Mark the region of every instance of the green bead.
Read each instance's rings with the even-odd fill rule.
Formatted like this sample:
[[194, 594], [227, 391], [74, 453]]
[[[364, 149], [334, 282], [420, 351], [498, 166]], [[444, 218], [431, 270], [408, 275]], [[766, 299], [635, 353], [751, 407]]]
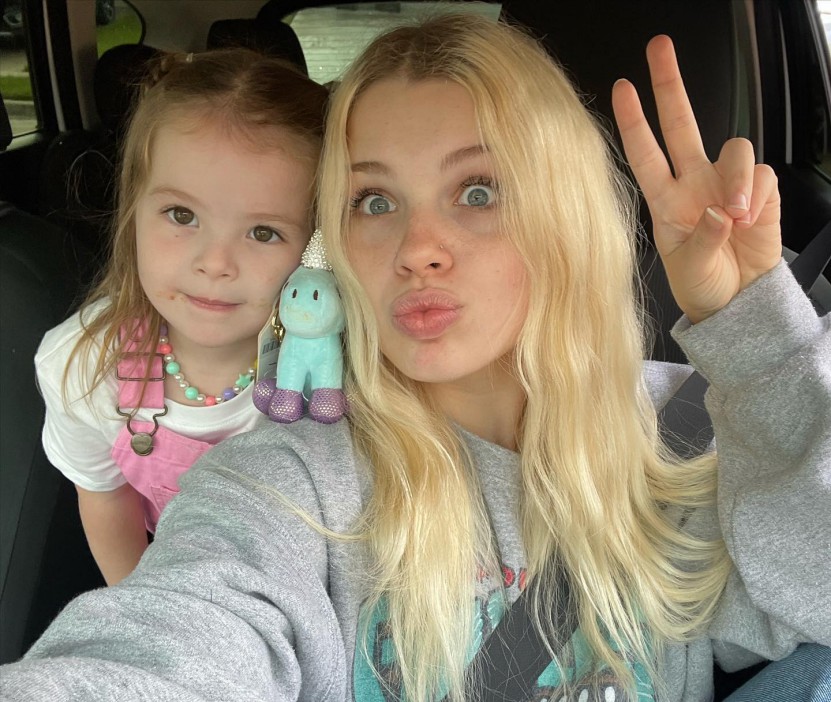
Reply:
[[185, 395], [187, 399], [192, 400], [196, 400], [199, 393], [199, 391], [196, 387], [192, 386], [188, 386], [185, 390]]
[[178, 362], [174, 361], [171, 361], [166, 364], [165, 369], [168, 374], [174, 375], [180, 371], [180, 366]]
[[252, 381], [252, 376], [247, 374], [240, 374], [235, 384], [240, 388], [244, 388], [248, 386]]

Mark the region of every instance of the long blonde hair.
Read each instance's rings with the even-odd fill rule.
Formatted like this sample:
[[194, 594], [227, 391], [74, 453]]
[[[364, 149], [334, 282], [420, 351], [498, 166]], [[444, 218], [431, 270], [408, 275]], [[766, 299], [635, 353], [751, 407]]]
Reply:
[[653, 674], [662, 643], [692, 637], [706, 623], [724, 586], [729, 562], [722, 542], [703, 541], [682, 533], [663, 506], [693, 508], [715, 502], [715, 475], [713, 458], [679, 465], [660, 443], [655, 412], [642, 384], [643, 328], [635, 263], [635, 224], [631, 189], [614, 165], [608, 142], [563, 73], [536, 42], [518, 29], [471, 16], [450, 14], [393, 31], [375, 40], [348, 70], [331, 101], [320, 178], [321, 220], [347, 312], [347, 380], [354, 440], [372, 465], [374, 488], [361, 527], [370, 545], [375, 571], [369, 605], [387, 600], [391, 637], [396, 648], [407, 699], [422, 702], [448, 687], [454, 699], [463, 699], [465, 657], [469, 649], [476, 566], [495, 567], [486, 510], [466, 451], [451, 426], [415, 383], [396, 371], [381, 355], [374, 315], [347, 257], [349, 158], [346, 129], [354, 103], [373, 82], [392, 77], [413, 81], [442, 77], [467, 88], [473, 100], [482, 138], [499, 177], [502, 227], [526, 263], [530, 304], [515, 352], [515, 372], [527, 396], [518, 442], [521, 454], [522, 530], [538, 627], [551, 642], [550, 615], [558, 594], [553, 560], [560, 559], [572, 584], [580, 626], [595, 655], [631, 687], [634, 679], [610, 644], [634, 656]]
[[[70, 356], [64, 376], [64, 394], [67, 377], [76, 359], [96, 358], [89, 376], [87, 362], [78, 363], [87, 395], [112, 373], [122, 348], [119, 332], [124, 325], [139, 320], [145, 320], [144, 351], [150, 352], [156, 345], [162, 320], [145, 295], [138, 277], [135, 222], [136, 205], [150, 174], [152, 143], [160, 127], [178, 120], [224, 125], [230, 138], [239, 137], [264, 149], [274, 137], [274, 127], [279, 127], [296, 137], [295, 157], [316, 163], [323, 135], [324, 115], [329, 91], [308, 78], [286, 61], [243, 48], [232, 48], [187, 55], [174, 53], [162, 55], [150, 65], [127, 129], [121, 151], [117, 205], [106, 267], [81, 308], [82, 334]], [[96, 315], [85, 314], [89, 307], [101, 300], [108, 300], [109, 304]]]

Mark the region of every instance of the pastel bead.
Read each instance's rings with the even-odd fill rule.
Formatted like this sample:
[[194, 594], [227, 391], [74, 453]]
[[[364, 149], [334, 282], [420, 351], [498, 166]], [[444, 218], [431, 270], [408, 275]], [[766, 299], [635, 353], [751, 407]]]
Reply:
[[204, 401], [205, 406], [213, 406], [217, 404], [217, 400], [215, 396], [207, 396]]
[[196, 400], [199, 394], [199, 392], [197, 388], [193, 386], [188, 386], [185, 390], [185, 395], [187, 399], [192, 400]]
[[225, 390], [224, 388], [222, 395], [224, 400], [228, 400], [233, 399], [236, 395], [236, 394], [232, 388], [226, 388]]
[[180, 372], [180, 364], [175, 361], [170, 361], [166, 364], [165, 369], [168, 374], [174, 375]]
[[168, 343], [161, 343], [158, 348], [159, 352], [163, 354], [170, 354], [172, 351], [172, 346]]

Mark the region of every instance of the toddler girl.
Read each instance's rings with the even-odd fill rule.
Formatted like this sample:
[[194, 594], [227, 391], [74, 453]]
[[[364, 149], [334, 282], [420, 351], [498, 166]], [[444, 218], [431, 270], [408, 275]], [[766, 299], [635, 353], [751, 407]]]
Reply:
[[326, 90], [281, 61], [242, 48], [197, 54], [164, 56], [152, 69], [125, 136], [114, 234], [108, 266], [79, 312], [46, 334], [36, 357], [37, 374], [47, 408], [42, 440], [48, 457], [77, 487], [81, 517], [90, 548], [108, 584], [116, 583], [134, 569], [165, 505], [178, 490], [177, 478], [206, 450], [222, 439], [251, 429], [261, 416], [249, 398], [256, 374], [259, 332], [271, 319], [274, 302], [288, 274], [296, 268], [311, 233], [313, 181], [322, 132]]

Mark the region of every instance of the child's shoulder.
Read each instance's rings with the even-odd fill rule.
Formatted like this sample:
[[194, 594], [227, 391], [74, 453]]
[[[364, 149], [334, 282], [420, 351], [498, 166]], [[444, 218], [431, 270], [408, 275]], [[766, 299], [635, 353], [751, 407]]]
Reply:
[[104, 298], [84, 307], [50, 330], [45, 334], [37, 351], [37, 357], [42, 358], [55, 353], [60, 352], [68, 346], [67, 355], [80, 337], [83, 327], [82, 320], [87, 323], [98, 315], [111, 304], [109, 299]]
[[35, 355], [35, 364], [40, 374], [50, 367], [59, 368], [62, 373], [73, 350], [82, 336], [83, 326], [82, 322], [88, 322], [93, 319], [111, 304], [108, 299], [102, 299], [82, 308], [45, 334]]

